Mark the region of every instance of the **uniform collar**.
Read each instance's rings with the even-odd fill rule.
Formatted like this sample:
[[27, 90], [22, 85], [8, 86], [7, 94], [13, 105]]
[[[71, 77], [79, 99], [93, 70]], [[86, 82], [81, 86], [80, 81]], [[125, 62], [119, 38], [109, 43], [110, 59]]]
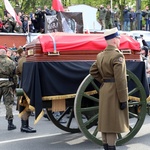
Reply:
[[108, 45], [106, 48], [106, 50], [114, 50], [118, 49], [118, 48], [112, 45]]

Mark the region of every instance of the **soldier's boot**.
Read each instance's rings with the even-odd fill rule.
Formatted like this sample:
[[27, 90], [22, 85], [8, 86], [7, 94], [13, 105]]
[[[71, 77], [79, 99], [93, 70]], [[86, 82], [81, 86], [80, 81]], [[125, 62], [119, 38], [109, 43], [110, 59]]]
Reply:
[[22, 132], [31, 133], [35, 133], [36, 131], [36, 130], [29, 126], [29, 123], [28, 119], [26, 120], [21, 120], [22, 125], [21, 126], [20, 131]]
[[13, 120], [8, 120], [8, 130], [12, 130], [16, 129], [16, 127], [13, 123]]
[[116, 150], [116, 146], [109, 146], [108, 144], [108, 150]]
[[103, 144], [103, 146], [104, 150], [108, 150], [108, 144]]

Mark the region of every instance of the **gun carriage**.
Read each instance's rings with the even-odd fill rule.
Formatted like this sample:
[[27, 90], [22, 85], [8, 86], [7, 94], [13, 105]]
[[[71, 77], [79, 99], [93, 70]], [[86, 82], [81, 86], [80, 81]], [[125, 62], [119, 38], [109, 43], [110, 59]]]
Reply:
[[[106, 47], [106, 45], [103, 34], [77, 34], [55, 33], [50, 34], [39, 35], [37, 38], [30, 43], [26, 45], [27, 61], [23, 66], [22, 87], [25, 95], [29, 102], [30, 106], [35, 107], [35, 122], [37, 122], [42, 114], [42, 108], [46, 109], [49, 118], [56, 126], [65, 131], [75, 133], [82, 131], [85, 136], [90, 140], [100, 145], [102, 145], [100, 133], [97, 130], [98, 112], [99, 98], [98, 100], [99, 83], [96, 82], [89, 73], [89, 68], [96, 59], [96, 55]], [[120, 145], [128, 141], [134, 137], [140, 129], [145, 119], [147, 102], [146, 101], [148, 94], [148, 86], [146, 78], [144, 62], [140, 62], [140, 44], [131, 37], [125, 35], [121, 35], [121, 42], [120, 49], [125, 55], [127, 67], [127, 74], [129, 93], [129, 103], [130, 129], [129, 133], [118, 134], [118, 138], [117, 145]], [[60, 116], [56, 117], [53, 112], [61, 112]], [[62, 124], [61, 119], [67, 120], [67, 122]]]

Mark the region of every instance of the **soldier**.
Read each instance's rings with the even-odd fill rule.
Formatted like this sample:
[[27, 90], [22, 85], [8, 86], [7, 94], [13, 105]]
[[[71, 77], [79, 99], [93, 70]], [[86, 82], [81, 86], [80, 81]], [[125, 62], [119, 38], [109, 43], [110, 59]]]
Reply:
[[16, 129], [16, 127], [13, 123], [13, 114], [12, 109], [14, 101], [14, 98], [12, 86], [14, 85], [13, 80], [13, 78], [15, 74], [15, 65], [13, 61], [9, 58], [7, 57], [6, 50], [2, 48], [0, 48], [0, 96], [1, 98], [3, 95], [3, 99], [6, 110], [6, 120], [8, 120], [8, 130], [12, 130]]
[[[150, 14], [149, 6], [146, 6], [144, 11], [142, 11], [142, 16], [144, 17], [145, 23], [146, 25], [145, 30], [148, 31], [149, 22]], [[150, 30], [150, 29], [149, 28], [149, 30]]]
[[112, 27], [112, 22], [113, 16], [110, 5], [107, 5], [106, 15], [105, 19], [106, 29], [111, 29]]
[[117, 5], [116, 4], [113, 11], [114, 15], [114, 27], [117, 27], [119, 31], [120, 29], [120, 19], [121, 13]]
[[125, 9], [123, 11], [123, 31], [130, 31], [130, 8], [127, 6], [125, 6]]
[[119, 50], [120, 39], [118, 35], [118, 31], [116, 27], [111, 29], [104, 32], [105, 39], [108, 45], [105, 50], [97, 55], [97, 59], [93, 64], [90, 69], [90, 74], [97, 80], [101, 83], [100, 94], [99, 116], [98, 125], [98, 130], [102, 132], [102, 137], [103, 145], [105, 150], [116, 150], [116, 146], [115, 146], [117, 138], [117, 134], [120, 133], [124, 132], [129, 131], [129, 123], [127, 102], [128, 98], [128, 92], [126, 74], [126, 66], [125, 59], [123, 55]]
[[102, 27], [101, 26], [101, 30], [104, 30], [105, 28], [105, 22], [106, 10], [103, 5], [100, 5], [100, 8], [98, 8], [99, 14], [99, 21]]
[[132, 9], [131, 7], [130, 14], [130, 28], [131, 30], [135, 30], [135, 26], [136, 14], [133, 7]]
[[[19, 104], [18, 108], [20, 112], [20, 113], [24, 111], [24, 112], [21, 117], [21, 124], [22, 124], [20, 129], [22, 133], [23, 132], [30, 133], [34, 133], [37, 131], [35, 130], [29, 126], [29, 117], [31, 113], [31, 110], [29, 109], [25, 109], [28, 104], [24, 96], [23, 96], [21, 100], [18, 96], [18, 106]], [[17, 53], [18, 53], [20, 57], [18, 61], [18, 65], [16, 69], [16, 73], [19, 77], [21, 82], [21, 77], [22, 73], [23, 63], [26, 62], [26, 56], [25, 52], [21, 46], [19, 49], [18, 47]], [[20, 103], [19, 101], [20, 99]], [[20, 84], [21, 86], [21, 83]]]

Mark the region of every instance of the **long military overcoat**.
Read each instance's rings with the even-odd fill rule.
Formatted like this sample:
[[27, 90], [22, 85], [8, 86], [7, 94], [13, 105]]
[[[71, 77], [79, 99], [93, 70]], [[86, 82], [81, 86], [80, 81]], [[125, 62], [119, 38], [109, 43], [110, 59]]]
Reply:
[[[127, 102], [128, 96], [127, 80], [126, 75], [126, 65], [124, 57], [120, 51], [116, 48], [112, 46], [108, 46], [105, 50], [97, 55], [97, 61], [91, 66], [90, 70], [90, 74], [96, 79], [100, 82], [102, 83], [102, 85], [99, 92], [99, 100], [100, 98], [99, 107], [99, 114], [98, 127], [99, 131], [103, 132], [104, 133], [120, 133], [124, 132], [129, 131], [129, 125], [128, 108], [127, 108], [123, 110], [120, 109], [120, 102]], [[113, 79], [116, 81], [114, 82], [103, 82], [104, 79]]]

